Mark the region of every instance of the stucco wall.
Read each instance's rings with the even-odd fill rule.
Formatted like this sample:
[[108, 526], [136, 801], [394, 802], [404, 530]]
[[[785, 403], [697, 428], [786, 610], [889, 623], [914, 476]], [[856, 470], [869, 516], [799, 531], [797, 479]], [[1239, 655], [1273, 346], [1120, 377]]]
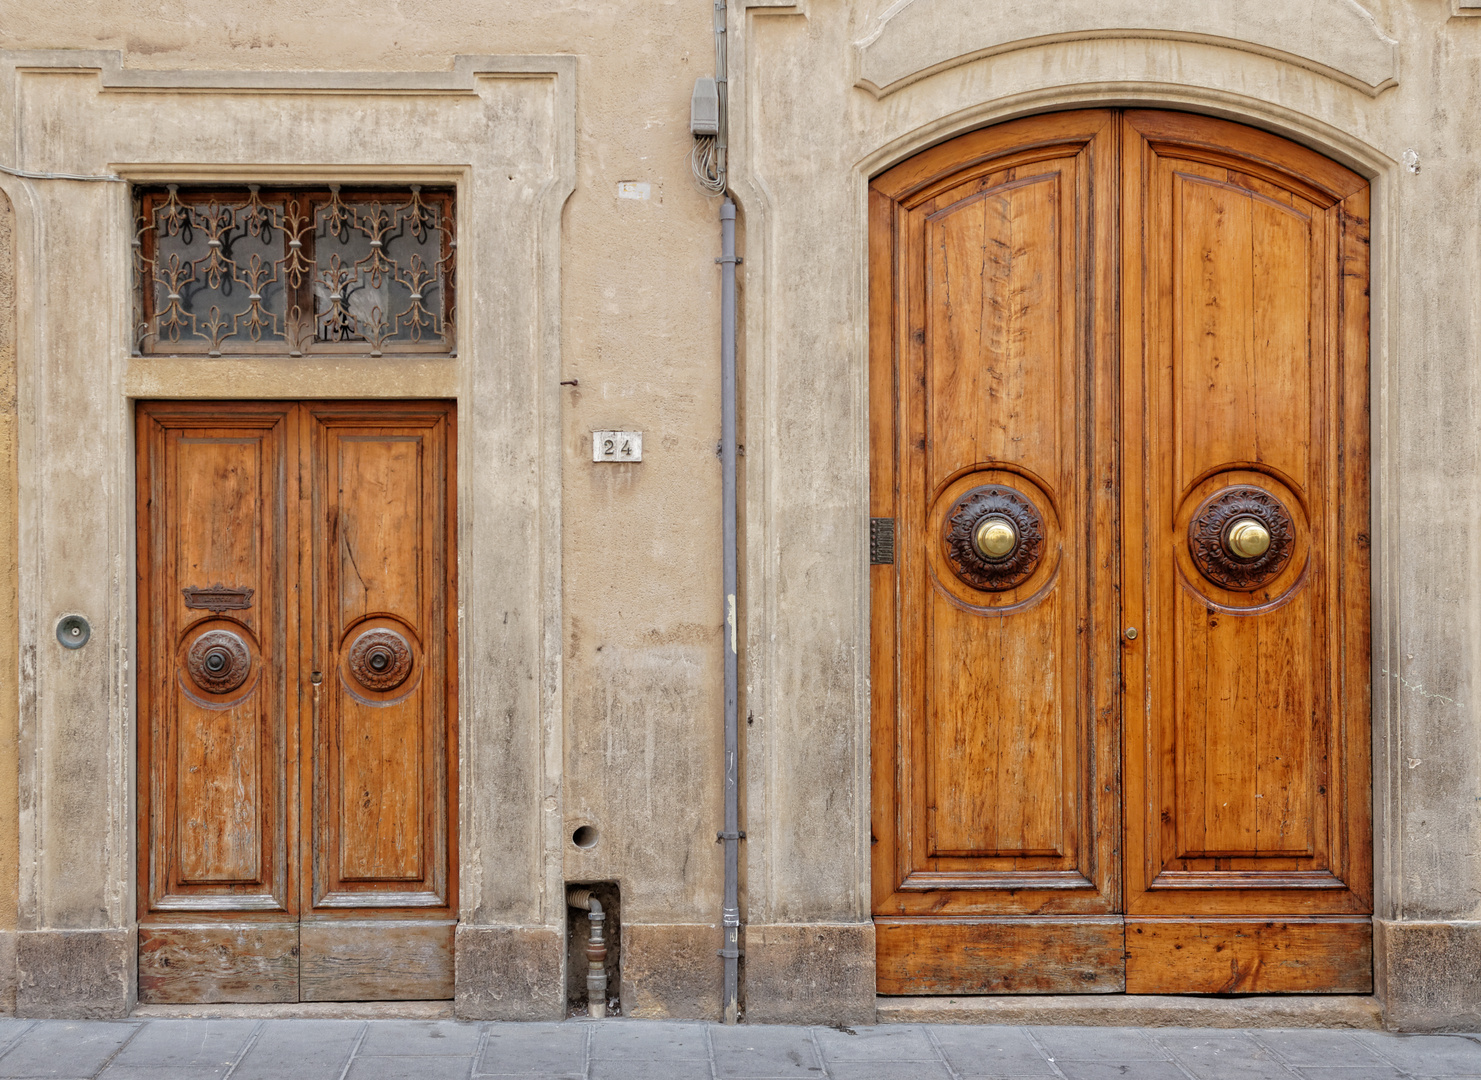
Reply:
[[[129, 639], [126, 399], [133, 396], [456, 394], [466, 410], [464, 562], [464, 902], [470, 970], [529, 973], [529, 983], [460, 985], [467, 1015], [554, 1015], [559, 1009], [563, 881], [618, 880], [623, 891], [624, 1005], [636, 1015], [714, 1016], [718, 1007], [720, 726], [717, 205], [689, 179], [688, 94], [713, 61], [709, 0], [306, 5], [270, 0], [73, 0], [8, 8], [0, 43], [13, 56], [0, 95], [0, 164], [90, 172], [150, 161], [157, 177], [289, 162], [294, 177], [378, 167], [443, 169], [464, 184], [464, 220], [487, 228], [485, 263], [461, 280], [486, 313], [454, 363], [211, 367], [130, 360], [122, 333], [122, 194], [65, 182], [0, 180], [16, 198], [20, 279], [50, 282], [54, 331], [32, 303], [9, 336], [0, 291], [0, 344], [19, 342], [19, 399], [0, 388], [0, 447], [20, 445], [20, 563], [0, 557], [0, 626], [17, 627], [39, 658], [1, 698], [22, 703], [20, 848], [5, 710], [0, 706], [0, 876], [23, 858], [18, 898], [0, 881], [0, 930], [107, 929], [127, 956], [132, 864]], [[1397, 1022], [1414, 1026], [1481, 1021], [1474, 971], [1481, 967], [1481, 555], [1473, 542], [1481, 497], [1476, 281], [1481, 274], [1481, 18], [1454, 16], [1448, 0], [1244, 0], [1201, 22], [1162, 0], [1070, 0], [1042, 10], [1005, 1], [1001, 19], [963, 20], [963, 0], [739, 0], [730, 8], [733, 179], [744, 222], [744, 720], [746, 980], [749, 1018], [857, 1020], [873, 1016], [873, 944], [869, 913], [866, 307], [864, 194], [869, 176], [923, 147], [993, 120], [1088, 103], [1165, 105], [1240, 119], [1309, 143], [1374, 181], [1375, 796], [1381, 983]], [[103, 634], [83, 674], [57, 668], [49, 628], [82, 565], [75, 603], [95, 606]], [[455, 56], [571, 57], [532, 70], [555, 89], [494, 88]], [[646, 460], [634, 466], [591, 463], [591, 430], [642, 428]], [[51, 555], [45, 543], [70, 516], [101, 515], [107, 534]], [[101, 236], [119, 260], [75, 281], [57, 251], [96, 251]], [[43, 423], [49, 409], [90, 418], [88, 450]], [[87, 758], [48, 757], [67, 732], [115, 748]], [[288, 107], [321, 111], [315, 140], [294, 142]], [[114, 847], [102, 853], [69, 829], [91, 814]], [[73, 850], [97, 875], [69, 885], [55, 861]], [[55, 312], [63, 301], [102, 315], [102, 326], [71, 326]], [[368, 123], [343, 107], [354, 92], [369, 92]], [[647, 182], [649, 199], [618, 199], [620, 181]], [[410, 94], [397, 132], [384, 94]], [[589, 852], [569, 842], [582, 823], [601, 835]], [[55, 380], [92, 371], [103, 381], [75, 388]], [[29, 506], [27, 481], [59, 484]], [[19, 527], [0, 509], [0, 537]]]
[[[1006, 4], [1002, 19], [967, 20], [957, 0], [841, 4], [813, 0], [790, 8], [752, 2], [733, 42], [737, 186], [748, 209], [751, 294], [748, 310], [749, 650], [753, 709], [765, 719], [765, 740], [753, 734], [749, 759], [751, 919], [779, 922], [867, 917], [868, 827], [826, 811], [866, 803], [867, 712], [858, 697], [869, 649], [862, 560], [829, 556], [867, 548], [864, 212], [868, 177], [922, 148], [993, 120], [1085, 104], [1143, 104], [1212, 113], [1277, 131], [1341, 160], [1370, 177], [1375, 191], [1373, 312], [1375, 788], [1380, 985], [1396, 1024], [1475, 1023], [1477, 916], [1481, 909], [1481, 809], [1475, 676], [1481, 621], [1474, 537], [1479, 507], [1476, 304], [1454, 288], [1479, 272], [1476, 191], [1481, 155], [1477, 132], [1481, 23], [1433, 0], [1359, 6], [1346, 0], [1230, 4], [1215, 17], [1145, 0], [1061, 3], [1043, 12]], [[1403, 943], [1409, 930], [1430, 935], [1411, 953]]]

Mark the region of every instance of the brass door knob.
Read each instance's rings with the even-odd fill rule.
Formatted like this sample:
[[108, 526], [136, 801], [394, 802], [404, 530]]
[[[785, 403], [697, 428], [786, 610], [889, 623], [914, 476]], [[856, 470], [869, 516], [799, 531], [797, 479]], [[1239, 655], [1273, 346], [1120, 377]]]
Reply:
[[1225, 546], [1231, 556], [1246, 560], [1258, 558], [1266, 553], [1271, 545], [1271, 533], [1265, 524], [1254, 518], [1244, 517], [1236, 520], [1229, 526], [1225, 539]]
[[997, 516], [988, 516], [978, 523], [973, 532], [973, 543], [979, 553], [986, 559], [995, 561], [1003, 559], [1012, 553], [1018, 542], [1018, 533], [1013, 523], [1006, 518]]

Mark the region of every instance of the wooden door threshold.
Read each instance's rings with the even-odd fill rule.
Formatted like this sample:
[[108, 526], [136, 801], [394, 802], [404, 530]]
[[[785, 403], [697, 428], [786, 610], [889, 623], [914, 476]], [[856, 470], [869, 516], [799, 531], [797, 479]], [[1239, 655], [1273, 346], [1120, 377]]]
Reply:
[[292, 1018], [315, 1019], [394, 1019], [439, 1020], [454, 1018], [453, 1000], [429, 1001], [306, 1002], [288, 1003], [138, 1004], [130, 1013], [131, 1017], [159, 1019], [275, 1019]]
[[1235, 1028], [1342, 1028], [1383, 1030], [1381, 1007], [1373, 995], [1263, 995], [1232, 997], [1092, 994], [1088, 995], [882, 996], [876, 997], [877, 1023], [930, 1023], [953, 1024]]

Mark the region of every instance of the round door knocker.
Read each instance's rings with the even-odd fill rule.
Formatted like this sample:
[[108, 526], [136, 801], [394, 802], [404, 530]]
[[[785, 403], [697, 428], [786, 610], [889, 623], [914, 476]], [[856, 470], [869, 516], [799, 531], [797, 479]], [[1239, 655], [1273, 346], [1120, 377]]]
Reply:
[[412, 656], [410, 646], [403, 636], [389, 629], [377, 628], [361, 633], [349, 649], [348, 664], [350, 671], [361, 684], [370, 690], [383, 691], [394, 689], [406, 680], [412, 670]]
[[201, 689], [214, 694], [228, 693], [240, 687], [247, 679], [251, 665], [251, 654], [246, 644], [240, 636], [230, 631], [217, 629], [204, 632], [192, 643], [187, 654], [187, 668], [192, 679]]
[[1259, 488], [1243, 486], [1228, 488], [1214, 494], [1199, 507], [1189, 524], [1189, 543], [1191, 556], [1200, 573], [1216, 584], [1231, 590], [1246, 591], [1255, 589], [1275, 578], [1288, 564], [1294, 545], [1295, 532], [1290, 514], [1275, 496]]
[[1027, 579], [1038, 566], [1043, 546], [1043, 523], [1041, 515], [1021, 492], [1004, 485], [989, 485], [972, 489], [958, 499], [947, 516], [944, 536], [949, 566], [958, 577], [972, 587], [986, 591], [1000, 591], [1012, 588]]

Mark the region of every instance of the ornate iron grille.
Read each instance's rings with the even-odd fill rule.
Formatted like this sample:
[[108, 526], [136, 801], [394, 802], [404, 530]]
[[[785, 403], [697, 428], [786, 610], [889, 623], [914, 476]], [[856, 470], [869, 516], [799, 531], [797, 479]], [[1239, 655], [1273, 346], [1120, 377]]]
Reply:
[[137, 191], [137, 231], [135, 240], [137, 348], [142, 352], [217, 356], [242, 353], [356, 353], [374, 356], [398, 353], [451, 352], [455, 346], [455, 207], [452, 191], [415, 186], [399, 189], [265, 189], [258, 184], [232, 189], [171, 186]]

